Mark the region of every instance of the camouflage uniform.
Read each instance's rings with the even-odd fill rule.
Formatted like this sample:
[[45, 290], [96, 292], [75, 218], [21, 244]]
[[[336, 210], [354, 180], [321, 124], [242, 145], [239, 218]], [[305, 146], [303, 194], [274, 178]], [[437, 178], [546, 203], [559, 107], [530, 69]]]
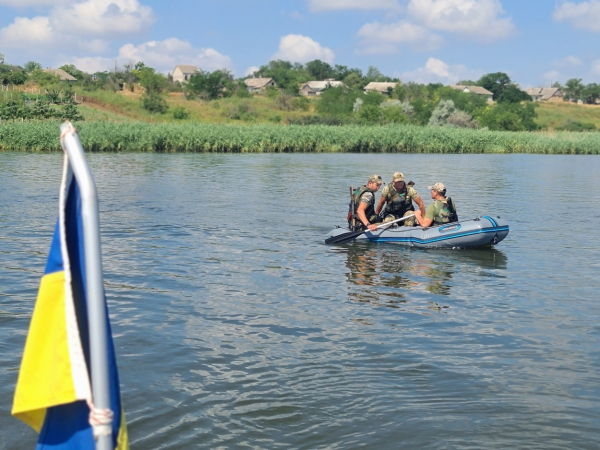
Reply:
[[368, 220], [371, 224], [380, 222], [381, 220], [379, 216], [375, 212], [375, 192], [374, 192], [366, 186], [364, 185], [354, 191], [354, 197], [355, 209], [354, 213], [356, 218], [356, 225], [357, 231], [362, 230], [367, 228], [360, 222], [356, 213], [358, 209], [359, 203], [364, 203], [368, 205], [365, 210], [365, 214]]
[[458, 217], [456, 212], [456, 208], [450, 197], [448, 197], [443, 199], [437, 200], [427, 207], [425, 218], [433, 220], [432, 226], [436, 226], [458, 221]]
[[[414, 188], [405, 184], [404, 188], [399, 191], [396, 190], [392, 184], [385, 186], [382, 192], [382, 196], [386, 201], [385, 213], [383, 224], [412, 214], [414, 213], [413, 200], [420, 195]], [[402, 222], [402, 226], [415, 226], [415, 218], [413, 217]]]

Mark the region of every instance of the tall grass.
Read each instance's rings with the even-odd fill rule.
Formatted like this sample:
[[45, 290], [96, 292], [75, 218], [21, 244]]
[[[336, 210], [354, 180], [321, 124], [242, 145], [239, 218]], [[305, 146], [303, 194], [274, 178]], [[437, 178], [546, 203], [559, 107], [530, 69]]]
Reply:
[[[331, 126], [233, 125], [199, 124], [195, 123], [172, 124], [82, 122], [78, 127], [82, 144], [87, 151], [98, 152], [112, 151], [153, 152], [360, 152], [387, 153], [403, 152], [410, 153], [529, 153], [552, 154], [600, 154], [600, 133], [567, 133], [496, 132], [481, 130], [421, 127], [406, 125], [368, 126]], [[0, 150], [40, 152], [60, 151], [59, 136], [59, 123], [53, 122], [27, 123], [4, 123], [0, 123]]]

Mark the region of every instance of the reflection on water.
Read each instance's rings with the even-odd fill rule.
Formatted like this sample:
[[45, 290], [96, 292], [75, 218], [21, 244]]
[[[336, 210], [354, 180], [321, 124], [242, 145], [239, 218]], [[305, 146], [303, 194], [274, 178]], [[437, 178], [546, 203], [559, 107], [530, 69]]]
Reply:
[[[455, 273], [468, 270], [478, 272], [480, 276], [503, 276], [501, 272], [507, 268], [507, 258], [503, 252], [496, 249], [446, 250], [433, 250], [413, 249], [402, 246], [368, 243], [357, 241], [341, 247], [337, 251], [346, 254], [346, 276], [348, 283], [348, 296], [351, 301], [369, 303], [392, 308], [411, 307], [411, 294], [422, 291], [441, 296], [450, 296], [452, 292], [452, 278]], [[445, 307], [433, 302], [430, 309], [442, 311]]]

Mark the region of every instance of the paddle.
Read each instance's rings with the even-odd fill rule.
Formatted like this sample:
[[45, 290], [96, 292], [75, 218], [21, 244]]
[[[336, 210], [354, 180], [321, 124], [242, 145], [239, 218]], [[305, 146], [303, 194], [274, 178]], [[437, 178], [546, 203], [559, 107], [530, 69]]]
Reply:
[[[371, 231], [367, 229], [366, 230], [346, 233], [326, 239], [325, 242], [327, 244], [344, 243], [354, 239], [367, 231]], [[386, 227], [394, 223], [401, 222], [409, 218], [414, 217], [414, 214], [377, 226], [377, 229], [381, 228]]]

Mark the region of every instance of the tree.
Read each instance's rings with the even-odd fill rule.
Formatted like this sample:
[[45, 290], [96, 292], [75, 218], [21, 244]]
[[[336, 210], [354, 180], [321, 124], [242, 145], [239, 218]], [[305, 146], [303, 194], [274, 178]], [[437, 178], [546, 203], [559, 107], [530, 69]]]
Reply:
[[311, 76], [305, 68], [300, 64], [293, 64], [287, 61], [279, 60], [269, 61], [267, 65], [260, 66], [259, 70], [254, 73], [260, 75], [258, 76], [273, 78], [277, 86], [291, 94], [298, 95], [299, 84], [310, 80]]
[[147, 93], [151, 92], [160, 94], [167, 86], [167, 80], [164, 75], [156, 72], [155, 69], [145, 66], [143, 62], [138, 62], [135, 67], [134, 71], [132, 73], [137, 76], [141, 85], [143, 86]]
[[527, 102], [523, 104], [519, 103], [500, 103], [492, 107], [491, 106], [480, 112], [478, 119], [481, 126], [487, 127], [491, 130], [520, 131], [534, 131], [540, 128], [534, 121], [537, 116], [535, 110], [536, 104], [532, 102]]
[[596, 102], [600, 97], [600, 85], [593, 83], [589, 83], [582, 91], [582, 96], [584, 103], [589, 104], [596, 104]]
[[317, 80], [323, 80], [334, 77], [334, 71], [331, 65], [327, 63], [317, 59], [306, 63], [306, 69], [311, 76], [312, 79]]
[[227, 70], [217, 70], [213, 72], [201, 71], [191, 76], [186, 88], [188, 93], [192, 95], [198, 95], [203, 98], [213, 100], [221, 96], [229, 96], [234, 90], [233, 77]]
[[489, 91], [493, 93], [493, 99], [497, 101], [498, 99], [507, 87], [512, 84], [509, 76], [505, 73], [501, 72], [491, 73], [484, 75], [478, 80], [477, 85], [483, 87]]
[[360, 88], [363, 87], [363, 81], [360, 76], [356, 73], [352, 72], [344, 78], [342, 80], [344, 84], [348, 87], [352, 89]]
[[40, 63], [33, 61], [29, 61], [24, 64], [23, 69], [26, 73], [30, 73], [36, 70], [42, 70], [42, 67]]
[[59, 69], [63, 70], [80, 81], [84, 78], [84, 72], [78, 69], [75, 65], [71, 64], [60, 66]]
[[341, 86], [337, 87], [330, 87], [324, 90], [319, 96], [318, 102], [316, 104], [316, 109], [319, 114], [337, 116], [349, 115], [352, 113], [355, 100], [360, 97], [364, 97], [364, 94], [358, 90], [353, 90], [347, 87]]
[[67, 120], [72, 122], [79, 121], [84, 121], [84, 116], [78, 112], [76, 105], [72, 103], [68, 103], [63, 106], [62, 111], [57, 115], [63, 120]]
[[429, 120], [428, 125], [432, 127], [438, 127], [445, 126], [447, 121], [450, 116], [456, 109], [452, 100], [441, 100], [433, 111]]
[[532, 97], [524, 91], [520, 90], [518, 87], [513, 84], [507, 86], [497, 100], [498, 103], [519, 103], [523, 101], [532, 101]]
[[582, 83], [582, 79], [573, 78], [568, 80], [565, 84], [564, 91], [564, 98], [572, 101], [576, 101], [582, 98], [584, 87]]
[[27, 75], [23, 72], [21, 71], [14, 70], [10, 72], [6, 78], [9, 83], [16, 85], [23, 85], [27, 79]]
[[169, 108], [166, 101], [160, 93], [155, 91], [150, 91], [144, 93], [141, 98], [142, 108], [152, 113], [158, 113], [163, 114], [167, 112]]

